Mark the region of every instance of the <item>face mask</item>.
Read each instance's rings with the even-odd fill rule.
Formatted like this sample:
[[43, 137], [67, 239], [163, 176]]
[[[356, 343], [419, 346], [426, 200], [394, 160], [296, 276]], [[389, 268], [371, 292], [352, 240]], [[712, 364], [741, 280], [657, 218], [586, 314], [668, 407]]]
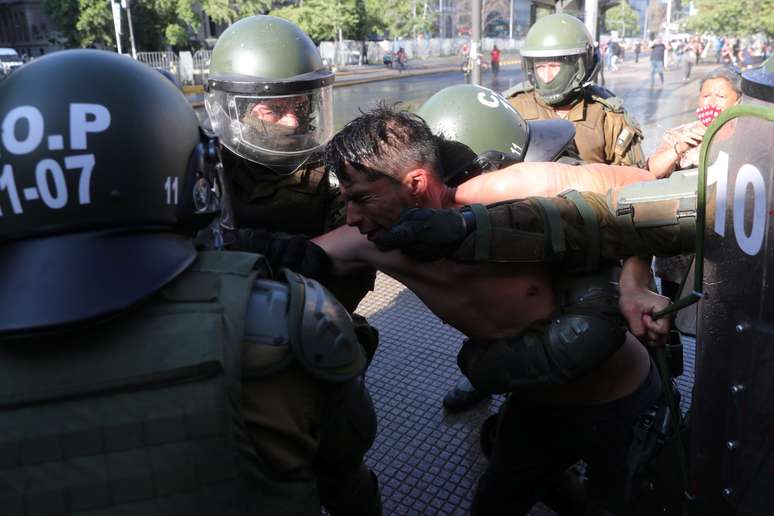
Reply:
[[709, 126], [721, 112], [721, 110], [719, 107], [712, 105], [708, 105], [706, 106], [697, 108], [696, 111], [697, 118], [702, 122], [704, 126]]

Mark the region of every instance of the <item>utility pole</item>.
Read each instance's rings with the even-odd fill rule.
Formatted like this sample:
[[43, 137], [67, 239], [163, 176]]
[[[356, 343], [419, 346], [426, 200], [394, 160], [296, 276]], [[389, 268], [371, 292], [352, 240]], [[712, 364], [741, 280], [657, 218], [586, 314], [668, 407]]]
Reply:
[[593, 40], [597, 41], [598, 12], [598, 0], [586, 0], [585, 5], [585, 24], [591, 35]]
[[509, 39], [513, 40], [513, 18], [514, 0], [510, 0], [510, 7], [509, 28]]
[[121, 7], [118, 0], [110, 0], [112, 10], [116, 40], [117, 52], [119, 55], [122, 54], [121, 38], [122, 31], [121, 26]]
[[137, 59], [137, 55], [134, 35], [133, 30], [133, 25], [132, 21], [130, 3], [131, 5], [131, 0], [122, 0], [122, 6], [126, 9], [129, 31], [132, 56], [135, 59]]
[[667, 0], [666, 22], [665, 33], [665, 39], [664, 43], [667, 48], [665, 52], [664, 66], [667, 68], [669, 64], [670, 53], [668, 49], [670, 45], [669, 46], [670, 36], [670, 30], [671, 14], [672, 0]]
[[481, 0], [471, 0], [471, 16], [472, 32], [471, 45], [469, 57], [472, 71], [471, 76], [471, 83], [477, 85], [481, 83], [480, 56], [481, 32], [481, 18], [482, 4]]
[[438, 12], [439, 12], [438, 19], [438, 27], [439, 31], [438, 36], [439, 38], [443, 38], [444, 25], [443, 10], [443, 0], [439, 0], [439, 5]]

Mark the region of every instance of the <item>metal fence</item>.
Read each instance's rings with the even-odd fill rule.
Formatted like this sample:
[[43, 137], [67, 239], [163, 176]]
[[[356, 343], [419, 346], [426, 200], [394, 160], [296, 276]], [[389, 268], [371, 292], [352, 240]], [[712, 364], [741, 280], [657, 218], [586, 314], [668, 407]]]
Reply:
[[203, 84], [206, 83], [209, 72], [209, 65], [211, 54], [211, 50], [199, 50], [193, 53], [187, 51], [183, 51], [178, 54], [170, 51], [160, 52], [137, 52], [137, 60], [152, 67], [166, 70], [174, 75], [178, 80], [181, 85]]
[[[432, 57], [458, 55], [462, 46], [469, 42], [469, 38], [434, 39], [409, 39], [389, 41], [371, 41], [367, 42], [346, 40], [339, 42], [321, 42], [319, 49], [321, 56], [328, 65], [343, 66], [359, 65], [369, 63], [381, 63], [384, 54], [393, 53], [403, 46], [409, 59], [424, 59]], [[208, 78], [211, 50], [199, 50], [195, 52], [183, 51], [178, 54], [170, 51], [162, 52], [137, 52], [137, 60], [150, 66], [167, 70], [175, 76], [181, 85], [205, 84]], [[524, 40], [483, 38], [481, 44], [481, 51], [487, 52], [495, 45], [505, 52], [516, 51], [521, 47]]]

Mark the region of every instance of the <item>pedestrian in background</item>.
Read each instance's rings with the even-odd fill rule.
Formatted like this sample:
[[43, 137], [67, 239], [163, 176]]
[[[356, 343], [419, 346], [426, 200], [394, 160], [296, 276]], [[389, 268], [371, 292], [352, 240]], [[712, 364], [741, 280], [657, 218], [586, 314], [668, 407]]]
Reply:
[[725, 38], [722, 37], [718, 37], [715, 42], [716, 64], [720, 64], [723, 56], [723, 51], [725, 44]]
[[640, 54], [641, 52], [641, 42], [639, 41], [637, 41], [635, 45], [634, 52], [635, 50], [635, 63], [638, 63]]
[[661, 38], [656, 38], [651, 46], [650, 65], [651, 63], [651, 79], [650, 84], [653, 88], [655, 81], [655, 75], [659, 75], [662, 88], [664, 83], [664, 60], [666, 51], [666, 47]]
[[698, 53], [697, 44], [693, 41], [689, 41], [685, 46], [683, 53], [683, 62], [684, 74], [683, 81], [689, 80], [692, 68], [697, 60]]
[[396, 55], [398, 66], [399, 72], [405, 71], [407, 60], [407, 55], [405, 49], [402, 47], [400, 47]]
[[491, 54], [491, 67], [493, 75], [497, 75], [499, 73], [500, 59], [500, 51], [496, 45], [494, 45]]

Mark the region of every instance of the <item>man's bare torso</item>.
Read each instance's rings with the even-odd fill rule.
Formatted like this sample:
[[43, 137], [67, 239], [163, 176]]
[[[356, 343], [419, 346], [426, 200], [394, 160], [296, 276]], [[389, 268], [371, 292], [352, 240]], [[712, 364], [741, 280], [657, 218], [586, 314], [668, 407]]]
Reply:
[[[410, 289], [441, 319], [470, 337], [487, 338], [514, 336], [535, 322], [548, 320], [555, 308], [550, 275], [543, 266], [515, 264], [465, 265], [447, 261], [429, 262], [416, 262], [397, 251], [381, 252], [353, 227], [342, 227], [315, 240], [331, 257], [339, 273], [350, 273], [365, 264], [378, 269], [400, 281]], [[645, 349], [635, 341], [628, 341], [617, 353], [591, 374], [569, 385], [529, 390], [522, 393], [547, 402], [600, 403], [617, 399], [632, 392], [643, 381], [647, 371], [648, 358]]]

